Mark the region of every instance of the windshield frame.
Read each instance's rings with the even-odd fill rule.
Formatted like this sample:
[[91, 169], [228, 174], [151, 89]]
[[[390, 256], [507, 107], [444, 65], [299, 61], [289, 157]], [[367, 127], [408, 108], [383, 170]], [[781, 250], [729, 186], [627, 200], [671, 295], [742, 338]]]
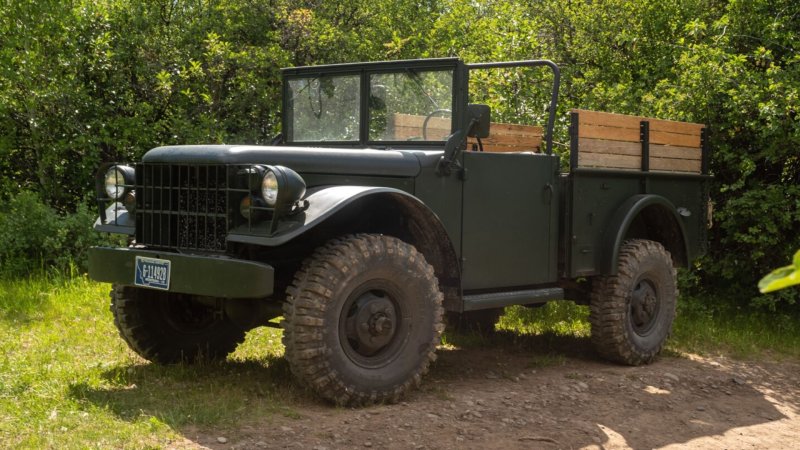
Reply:
[[[290, 68], [282, 69], [282, 110], [281, 119], [284, 145], [316, 147], [322, 146], [333, 147], [387, 148], [391, 147], [442, 148], [446, 140], [417, 140], [409, 141], [369, 140], [369, 120], [370, 76], [377, 74], [396, 73], [403, 73], [410, 70], [419, 72], [452, 70], [451, 132], [463, 128], [465, 116], [467, 70], [464, 63], [457, 58], [434, 59], [345, 64]], [[337, 141], [292, 141], [292, 124], [290, 118], [290, 98], [289, 81], [304, 78], [311, 78], [334, 75], [339, 76], [359, 76], [359, 140]]]

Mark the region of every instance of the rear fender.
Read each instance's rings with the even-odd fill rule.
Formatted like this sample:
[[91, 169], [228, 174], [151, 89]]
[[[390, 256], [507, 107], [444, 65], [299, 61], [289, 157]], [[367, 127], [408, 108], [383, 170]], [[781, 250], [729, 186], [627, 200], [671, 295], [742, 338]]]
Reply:
[[[675, 207], [669, 200], [661, 196], [649, 194], [631, 196], [616, 210], [603, 236], [604, 247], [602, 255], [608, 255], [603, 259], [600, 269], [601, 274], [617, 275], [617, 263], [620, 249], [626, 239], [633, 237], [650, 239], [659, 242], [670, 252], [675, 266], [687, 266], [689, 252], [686, 229], [682, 219]], [[636, 221], [644, 225], [646, 234], [633, 236], [632, 224]]]

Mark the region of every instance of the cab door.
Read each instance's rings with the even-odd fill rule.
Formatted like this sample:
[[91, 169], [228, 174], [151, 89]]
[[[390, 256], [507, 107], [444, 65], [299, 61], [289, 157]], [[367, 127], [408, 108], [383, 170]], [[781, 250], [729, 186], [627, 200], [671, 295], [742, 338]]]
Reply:
[[559, 161], [557, 156], [531, 153], [507, 153], [463, 152], [464, 174], [462, 228], [462, 286], [465, 291], [521, 287], [556, 281], [558, 217], [558, 185]]

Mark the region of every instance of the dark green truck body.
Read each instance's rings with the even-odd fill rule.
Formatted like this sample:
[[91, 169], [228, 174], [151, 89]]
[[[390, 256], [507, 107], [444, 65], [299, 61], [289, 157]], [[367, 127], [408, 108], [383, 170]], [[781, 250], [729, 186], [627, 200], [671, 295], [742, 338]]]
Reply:
[[[686, 266], [705, 250], [708, 184], [706, 149], [701, 173], [680, 173], [649, 170], [646, 164], [635, 170], [604, 169], [578, 166], [577, 131], [573, 136], [571, 169], [562, 173], [559, 156], [552, 154], [552, 132], [559, 73], [552, 63], [538, 65], [555, 70], [552, 109], [542, 145], [527, 152], [494, 153], [469, 150], [465, 140], [475, 122], [467, 105], [469, 72], [485, 65], [466, 65], [456, 58], [285, 69], [284, 133], [282, 141], [272, 146], [228, 145], [175, 146], [152, 149], [135, 166], [135, 207], [125, 208], [100, 194], [103, 214], [95, 226], [98, 230], [131, 235], [131, 246], [123, 249], [95, 248], [90, 252], [90, 276], [95, 279], [133, 287], [136, 255], [171, 261], [169, 292], [280, 304], [295, 272], [316, 248], [339, 236], [361, 233], [392, 235], [415, 246], [434, 268], [447, 310], [458, 313], [517, 304], [529, 305], [565, 298], [588, 304], [590, 288], [585, 281], [593, 277], [615, 275], [619, 250], [627, 239], [647, 239], [660, 243], [671, 255], [675, 266]], [[373, 139], [373, 97], [365, 93], [391, 90], [374, 79], [393, 81], [396, 77], [382, 74], [428, 73], [452, 73], [450, 107], [451, 133], [438, 139]], [[236, 189], [236, 179], [254, 165], [289, 167], [304, 180], [307, 192], [291, 212], [266, 211], [261, 220], [243, 219], [238, 206], [250, 189]], [[357, 130], [338, 140], [293, 139], [304, 120], [313, 121], [326, 114], [321, 105], [328, 75], [352, 84], [356, 99], [352, 101]], [[302, 108], [292, 102], [312, 105], [306, 117], [294, 117], [290, 112]], [[647, 136], [643, 134], [643, 152], [647, 152]], [[323, 94], [304, 94], [315, 87]]]

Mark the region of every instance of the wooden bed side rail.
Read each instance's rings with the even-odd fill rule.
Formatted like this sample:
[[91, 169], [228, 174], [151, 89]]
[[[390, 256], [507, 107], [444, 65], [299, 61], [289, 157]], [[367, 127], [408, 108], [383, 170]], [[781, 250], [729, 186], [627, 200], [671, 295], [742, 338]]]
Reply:
[[[536, 152], [540, 151], [543, 133], [543, 127], [500, 123], [492, 123], [490, 127], [490, 136], [482, 139], [483, 149], [487, 152]], [[395, 113], [391, 115], [389, 122], [393, 140], [403, 141], [411, 139], [422, 139], [425, 116]], [[450, 134], [451, 124], [451, 118], [431, 117], [428, 121], [425, 130], [426, 138], [431, 139], [442, 139]], [[467, 138], [467, 150], [473, 149], [473, 144], [477, 145], [477, 138]]]
[[705, 126], [701, 124], [666, 120], [644, 117], [576, 109], [571, 111], [570, 137], [571, 141], [571, 168], [585, 167], [707, 174], [707, 139]]

